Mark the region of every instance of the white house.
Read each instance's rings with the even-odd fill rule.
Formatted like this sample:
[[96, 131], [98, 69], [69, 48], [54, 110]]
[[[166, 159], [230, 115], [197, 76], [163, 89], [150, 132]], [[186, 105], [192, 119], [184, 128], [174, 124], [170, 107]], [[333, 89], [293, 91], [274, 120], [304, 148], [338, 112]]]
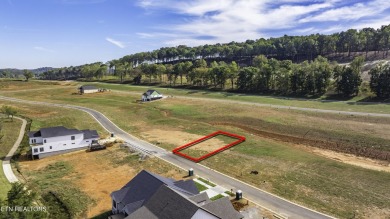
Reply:
[[41, 158], [57, 154], [67, 153], [68, 152], [83, 149], [87, 147], [91, 144], [93, 140], [98, 140], [99, 136], [96, 130], [86, 130], [68, 129], [62, 126], [55, 127], [43, 128], [38, 131], [33, 131], [29, 132], [29, 142], [33, 158]]
[[157, 91], [155, 90], [149, 90], [144, 93], [143, 93], [142, 97], [142, 101], [149, 101], [159, 99], [163, 97], [164, 96]]
[[81, 94], [88, 93], [95, 93], [100, 91], [100, 89], [94, 86], [88, 85], [84, 85], [80, 87], [79, 90]]

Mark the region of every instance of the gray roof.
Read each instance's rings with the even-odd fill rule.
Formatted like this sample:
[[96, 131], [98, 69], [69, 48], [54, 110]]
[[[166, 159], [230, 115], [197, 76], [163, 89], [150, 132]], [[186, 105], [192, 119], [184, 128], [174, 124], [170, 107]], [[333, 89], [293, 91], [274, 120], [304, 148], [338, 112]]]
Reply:
[[116, 215], [112, 215], [107, 218], [109, 219], [123, 219], [126, 217], [122, 214], [114, 214]]
[[82, 130], [82, 131], [84, 134], [84, 139], [86, 139], [99, 138], [99, 136], [96, 130]]
[[151, 89], [147, 91], [142, 95], [147, 95], [147, 96], [152, 94], [153, 92], [157, 92], [158, 94], [162, 94], [160, 93], [156, 90], [153, 90]]
[[240, 219], [244, 217], [243, 215], [242, 215], [233, 208], [231, 203], [228, 197], [223, 197], [225, 198], [218, 199], [203, 206], [201, 207], [213, 213], [222, 219]]
[[147, 219], [190, 219], [195, 213], [199, 208], [196, 204], [192, 202], [182, 195], [173, 189], [165, 185], [159, 186], [159, 188], [147, 202], [144, 206], [140, 208], [132, 214], [124, 219], [134, 219], [138, 218]]
[[41, 135], [40, 131], [31, 131], [28, 133], [29, 137], [30, 138], [37, 137], [41, 137]]
[[97, 87], [90, 85], [84, 85], [82, 86], [78, 89], [89, 90], [94, 90], [99, 89]]
[[134, 212], [132, 213], [128, 216], [123, 219], [159, 219], [159, 217], [158, 217], [152, 213], [149, 209], [144, 206], [142, 206]]
[[175, 186], [181, 189], [189, 192], [193, 194], [199, 194], [199, 191], [196, 186], [194, 181], [193, 180], [189, 180], [183, 181], [185, 180], [181, 180], [177, 181], [173, 183], [174, 185]]
[[29, 132], [29, 136], [30, 138], [35, 137], [49, 138], [52, 137], [64, 136], [71, 135], [80, 134], [83, 132], [76, 129], [68, 129], [62, 126], [58, 126], [56, 127], [42, 128], [38, 131], [33, 131]]
[[[143, 170], [138, 174], [130, 181], [123, 187], [119, 190], [111, 193], [111, 197], [118, 203], [122, 203], [125, 207], [125, 211], [130, 214], [139, 208], [152, 197], [161, 185], [166, 185], [171, 188], [188, 196], [192, 196], [199, 193], [197, 190], [193, 191], [189, 184], [185, 183], [180, 183], [176, 185], [173, 179], [163, 177], [156, 174], [151, 173], [145, 170]], [[187, 191], [186, 188], [190, 188], [190, 191]]]
[[[111, 197], [117, 202], [125, 206], [124, 211], [129, 215], [124, 219], [136, 219], [140, 218], [145, 219], [183, 219], [190, 218], [200, 209], [201, 209], [219, 218], [226, 219], [240, 219], [244, 217], [234, 209], [228, 197], [225, 197], [212, 202], [209, 198], [206, 193], [199, 194], [192, 180], [184, 181], [183, 180], [175, 181], [173, 179], [167, 178], [143, 170], [123, 187], [119, 190], [111, 193]], [[194, 186], [196, 191], [192, 191]]]
[[204, 193], [201, 193], [197, 195], [190, 197], [189, 199], [201, 206], [202, 206], [211, 202], [211, 201], [208, 196], [206, 192], [202, 192]]

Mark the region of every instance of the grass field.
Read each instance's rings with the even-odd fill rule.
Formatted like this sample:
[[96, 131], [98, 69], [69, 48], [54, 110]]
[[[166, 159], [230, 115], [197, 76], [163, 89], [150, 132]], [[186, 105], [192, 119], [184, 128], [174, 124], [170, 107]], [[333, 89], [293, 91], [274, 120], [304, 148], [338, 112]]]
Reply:
[[301, 107], [325, 109], [362, 112], [381, 113], [390, 113], [390, 103], [383, 103], [379, 104], [375, 103], [368, 103], [359, 97], [352, 98], [351, 100], [345, 101], [328, 101], [320, 99], [293, 99], [282, 97], [268, 96], [251, 94], [235, 93], [221, 91], [197, 90], [174, 88], [165, 88], [150, 86], [135, 86], [118, 84], [114, 84], [95, 82], [68, 82], [46, 81], [32, 81], [28, 82], [22, 81], [11, 81], [7, 80], [6, 83], [2, 82], [3, 86], [0, 86], [0, 92], [8, 92], [26, 89], [40, 89], [67, 88], [72, 89], [73, 92], [77, 92], [77, 87], [83, 84], [93, 84], [99, 87], [114, 90], [138, 93], [140, 99], [141, 94], [148, 89], [156, 89], [160, 91], [165, 95], [180, 96], [215, 99], [232, 100], [257, 103], [279, 105], [297, 107]]
[[69, 128], [84, 129], [96, 129], [100, 135], [105, 136], [109, 134], [100, 125], [97, 121], [84, 112], [76, 111], [77, 113], [73, 110], [63, 108], [49, 107], [45, 106], [29, 105], [13, 102], [5, 101], [0, 100], [0, 108], [4, 105], [8, 105], [13, 107], [17, 109], [18, 114], [25, 115], [32, 119], [31, 130], [37, 130], [44, 127], [48, 127], [61, 125]]
[[[0, 117], [0, 124], [2, 125], [2, 129], [0, 134], [4, 135], [4, 136], [0, 142], [0, 156], [1, 160], [6, 156], [18, 137], [20, 128], [22, 124], [23, 123], [19, 120], [15, 119], [12, 121], [10, 119], [4, 118], [3, 115], [1, 119]], [[0, 199], [5, 200], [7, 196], [7, 192], [11, 189], [11, 185], [8, 181], [4, 175], [4, 173], [2, 167], [2, 163], [0, 163]]]
[[[335, 149], [362, 149], [362, 151], [378, 151], [386, 153], [390, 150], [390, 119], [315, 113], [215, 102], [205, 99], [186, 99], [172, 98], [144, 104], [136, 103], [145, 88], [122, 85], [104, 85], [111, 89], [125, 90], [138, 93], [120, 93], [112, 92], [84, 95], [75, 95], [75, 86], [61, 89], [36, 90], [32, 92], [17, 92], [0, 94], [14, 97], [79, 105], [93, 108], [103, 113], [121, 128], [136, 136], [155, 143], [164, 148], [171, 149], [197, 139], [217, 130], [223, 130], [245, 136], [247, 141], [202, 162], [202, 164], [298, 203], [341, 218], [384, 218], [390, 214], [390, 191], [388, 187], [390, 180], [390, 173], [385, 171], [375, 171], [355, 165], [350, 165], [328, 157], [316, 152], [316, 150], [324, 151], [328, 147]], [[246, 101], [268, 101], [283, 101], [275, 104], [298, 104], [302, 106], [309, 104], [323, 108], [342, 109], [357, 111], [390, 111], [389, 105], [366, 106], [343, 103], [322, 103], [311, 101], [295, 101], [253, 96], [249, 97], [234, 95], [234, 97]], [[203, 93], [203, 91], [168, 90], [160, 89], [164, 94], [198, 96], [206, 96], [210, 98], [233, 98], [222, 93]], [[35, 115], [36, 123], [49, 124], [46, 119], [55, 123], [78, 121], [71, 119], [66, 119], [56, 120], [51, 116], [47, 116], [44, 120]], [[370, 164], [379, 166], [386, 170], [390, 168], [388, 160], [372, 160]], [[367, 162], [366, 158], [357, 158], [349, 154], [346, 158]], [[72, 113], [76, 116], [91, 118], [80, 113]], [[257, 170], [259, 175], [250, 175], [251, 170]], [[118, 162], [113, 165], [121, 166], [128, 161]], [[15, 105], [23, 110], [26, 107]]]
[[206, 90], [196, 90], [173, 88], [165, 88], [149, 86], [138, 86], [122, 85], [102, 83], [93, 83], [100, 87], [108, 89], [135, 92], [139, 92], [139, 96], [149, 88], [160, 90], [164, 95], [183, 96], [217, 99], [232, 100], [266, 104], [270, 104], [287, 106], [312, 108], [327, 109], [349, 111], [381, 113], [390, 113], [390, 103], [376, 104], [372, 104], [363, 102], [361, 103], [362, 100], [357, 97], [347, 101], [324, 101], [320, 99], [303, 99], [297, 100], [281, 97], [267, 96], [226, 92], [217, 92]]

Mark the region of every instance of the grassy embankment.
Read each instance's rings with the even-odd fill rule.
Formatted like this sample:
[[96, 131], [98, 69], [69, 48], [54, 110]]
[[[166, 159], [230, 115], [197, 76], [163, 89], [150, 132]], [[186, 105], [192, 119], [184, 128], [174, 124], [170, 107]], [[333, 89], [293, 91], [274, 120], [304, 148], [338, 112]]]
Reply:
[[[312, 113], [219, 103], [202, 100], [185, 100], [176, 98], [145, 104], [139, 104], [134, 101], [139, 98], [139, 94], [113, 93], [107, 93], [87, 95], [72, 95], [75, 89], [64, 90], [36, 91], [33, 96], [27, 92], [13, 93], [15, 97], [67, 103], [91, 107], [100, 111], [106, 115], [126, 131], [153, 142], [158, 142], [161, 147], [171, 149], [182, 144], [179, 139], [176, 143], [162, 137], [174, 131], [202, 136], [220, 129], [246, 136], [248, 141], [202, 162], [205, 165], [252, 184], [260, 188], [304, 205], [342, 218], [357, 217], [382, 217], [390, 212], [390, 192], [387, 185], [390, 180], [390, 173], [380, 172], [349, 165], [314, 154], [307, 150], [301, 145], [294, 143], [287, 143], [277, 138], [258, 135], [233, 126], [215, 125], [219, 122], [227, 122], [247, 126], [260, 130], [264, 130], [276, 133], [345, 144], [352, 142], [357, 143], [362, 147], [380, 146], [380, 150], [389, 151], [389, 142], [390, 120], [382, 118], [362, 117], [354, 117], [330, 114]], [[144, 137], [151, 130], [157, 130], [162, 134], [153, 139]], [[111, 85], [119, 88], [132, 91], [140, 89], [122, 85]], [[366, 106], [352, 105], [354, 111], [364, 111]], [[259, 175], [248, 174], [252, 170], [259, 170]], [[337, 104], [349, 105], [342, 103], [333, 103], [332, 107], [337, 108]], [[389, 105], [379, 105], [388, 111]], [[223, 94], [211, 94], [220, 96], [215, 98], [223, 98]], [[295, 101], [304, 105], [307, 101]], [[207, 94], [199, 93], [194, 95], [202, 96]], [[372, 111], [378, 106], [370, 106]], [[184, 143], [196, 139], [186, 139]]]
[[[22, 124], [21, 120], [15, 119], [12, 121], [9, 119], [2, 116], [1, 116], [0, 120], [0, 124], [2, 125], [1, 135], [2, 133], [3, 137], [0, 142], [0, 155], [1, 161], [6, 156], [11, 148], [15, 142], [19, 134], [20, 128]], [[7, 196], [7, 192], [11, 189], [11, 185], [6, 178], [3, 171], [2, 164], [1, 162], [0, 164], [0, 199], [5, 200]]]

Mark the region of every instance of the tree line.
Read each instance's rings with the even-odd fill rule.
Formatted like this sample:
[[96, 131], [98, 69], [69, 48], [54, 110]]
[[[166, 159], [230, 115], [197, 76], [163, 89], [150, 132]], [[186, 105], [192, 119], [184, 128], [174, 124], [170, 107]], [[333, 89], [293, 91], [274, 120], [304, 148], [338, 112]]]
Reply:
[[[117, 77], [121, 83], [130, 78], [135, 85], [143, 82], [167, 84], [176, 87], [177, 83], [202, 87], [211, 87], [223, 89], [229, 84], [228, 88], [240, 91], [257, 92], [274, 92], [282, 94], [315, 95], [324, 94], [333, 84], [335, 90], [342, 95], [347, 96], [356, 95], [362, 82], [360, 74], [361, 68], [353, 65], [363, 65], [364, 56], [355, 59], [350, 66], [341, 67], [327, 60], [323, 55], [339, 53], [348, 56], [355, 52], [363, 52], [367, 55], [369, 51], [387, 56], [389, 48], [390, 24], [377, 29], [367, 28], [360, 30], [352, 29], [330, 35], [314, 34], [307, 36], [285, 36], [277, 38], [251, 40], [241, 43], [232, 42], [227, 44], [204, 45], [196, 47], [179, 46], [175, 47], [166, 47], [150, 52], [145, 52], [129, 55], [117, 60], [109, 61], [105, 63], [99, 62], [74, 67], [74, 66], [50, 70], [40, 75], [41, 79], [72, 79], [85, 78], [89, 80], [94, 78], [101, 79], [106, 75], [112, 75]], [[377, 96], [383, 98], [388, 96], [386, 89], [387, 85], [383, 83], [387, 67], [383, 65], [372, 72], [370, 86]], [[305, 61], [297, 62], [298, 57], [303, 57]], [[241, 60], [247, 60], [244, 64]]]
[[[99, 63], [95, 63], [78, 67], [79, 77], [83, 77], [89, 79], [95, 78], [100, 79], [107, 75], [115, 76], [122, 82], [130, 79], [135, 84], [139, 84], [143, 81], [149, 83], [155, 83], [172, 86], [182, 85], [205, 88], [228, 89], [242, 92], [273, 93], [287, 95], [314, 96], [322, 95], [330, 89], [334, 90], [341, 95], [347, 97], [357, 95], [362, 82], [361, 74], [364, 61], [364, 56], [357, 56], [349, 65], [339, 65], [335, 62], [331, 62], [325, 57], [319, 56], [312, 61], [306, 61], [299, 63], [294, 63], [290, 60], [278, 60], [274, 58], [268, 58], [263, 55], [253, 57], [252, 66], [241, 67], [234, 61], [227, 63], [223, 61], [214, 61], [210, 63], [203, 59], [199, 59], [194, 61], [187, 61], [171, 64], [143, 63], [134, 68], [130, 64], [118, 62], [112, 69], [107, 64]], [[372, 91], [380, 98], [390, 98], [390, 74], [389, 65], [379, 64], [369, 72], [370, 76], [370, 81], [369, 85]], [[53, 79], [51, 76], [46, 79]]]
[[153, 51], [136, 53], [122, 57], [119, 61], [129, 63], [134, 66], [144, 62], [161, 63], [179, 62], [183, 60], [206, 59], [218, 59], [226, 62], [235, 61], [237, 62], [243, 59], [251, 61], [254, 56], [263, 55], [281, 60], [288, 59], [295, 62], [303, 60], [312, 60], [319, 55], [324, 56], [331, 54], [344, 54], [349, 57], [353, 53], [364, 52], [367, 58], [368, 51], [382, 52], [383, 57], [387, 57], [390, 45], [389, 41], [390, 35], [390, 25], [385, 25], [378, 29], [370, 28], [364, 28], [360, 30], [351, 29], [329, 35], [321, 34], [314, 34], [307, 36], [286, 36], [266, 39], [262, 38], [255, 40], [248, 40], [244, 42], [232, 42], [225, 44], [204, 45], [193, 47], [188, 47], [184, 45], [180, 45], [176, 47], [164, 47]]

